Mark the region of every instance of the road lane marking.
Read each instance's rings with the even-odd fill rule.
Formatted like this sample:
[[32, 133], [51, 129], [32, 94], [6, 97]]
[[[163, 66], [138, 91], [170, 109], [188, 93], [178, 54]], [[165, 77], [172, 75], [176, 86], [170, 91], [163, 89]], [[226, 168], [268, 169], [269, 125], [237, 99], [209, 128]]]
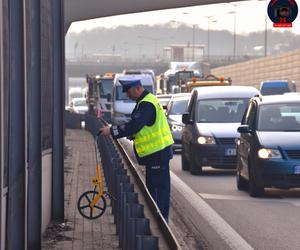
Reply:
[[188, 186], [177, 176], [172, 172], [170, 172], [172, 181], [172, 186], [174, 186], [179, 193], [188, 200], [191, 205], [207, 222], [213, 229], [225, 242], [231, 249], [242, 250], [240, 249], [247, 250], [253, 250], [250, 244], [235, 231], [221, 216], [196, 193]]
[[296, 206], [300, 206], [300, 203], [299, 199], [295, 198], [296, 199], [288, 198], [284, 198], [280, 197], [276, 198], [267, 198], [269, 197], [263, 198], [253, 198], [249, 196], [241, 196], [227, 195], [217, 194], [201, 193], [197, 193], [204, 199], [217, 200], [221, 200], [240, 201], [250, 201], [269, 202], [288, 203], [293, 205]]
[[199, 193], [200, 196], [205, 199], [212, 199], [223, 200], [227, 200], [244, 201], [249, 201], [254, 199], [249, 197], [243, 196], [226, 195], [218, 194], [201, 193]]

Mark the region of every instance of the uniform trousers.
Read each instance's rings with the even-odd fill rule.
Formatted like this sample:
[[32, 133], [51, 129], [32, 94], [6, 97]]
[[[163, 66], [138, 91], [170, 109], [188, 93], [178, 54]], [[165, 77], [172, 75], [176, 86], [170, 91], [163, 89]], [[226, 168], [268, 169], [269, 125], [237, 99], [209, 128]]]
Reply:
[[163, 216], [166, 221], [168, 222], [169, 211], [170, 203], [170, 178], [169, 165], [169, 161], [166, 162], [159, 165], [146, 165], [146, 185], [152, 197], [155, 201]]

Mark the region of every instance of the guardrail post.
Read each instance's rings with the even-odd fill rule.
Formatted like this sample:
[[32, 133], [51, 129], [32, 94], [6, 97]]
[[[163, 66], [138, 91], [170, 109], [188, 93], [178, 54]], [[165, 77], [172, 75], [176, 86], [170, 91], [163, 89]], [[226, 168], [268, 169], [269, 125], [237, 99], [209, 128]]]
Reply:
[[126, 240], [125, 241], [125, 247], [123, 248], [130, 250], [130, 244], [129, 240], [130, 236], [133, 232], [130, 231], [129, 224], [129, 219], [136, 218], [144, 218], [144, 206], [140, 204], [130, 203], [126, 205], [127, 209], [126, 208], [125, 223], [125, 236], [124, 236]]
[[133, 194], [134, 189], [134, 185], [130, 183], [121, 183], [120, 186], [121, 194], [120, 207], [120, 211], [119, 216], [120, 214], [119, 220], [119, 224], [117, 230], [119, 233], [119, 246], [123, 245], [122, 244], [122, 237], [123, 231], [122, 231], [124, 223], [125, 215], [124, 213], [126, 204], [126, 193], [128, 192], [132, 192]]
[[135, 241], [135, 249], [138, 250], [158, 250], [158, 237], [150, 235], [137, 235]]
[[[123, 221], [120, 236], [122, 239], [122, 244], [121, 246], [123, 250], [126, 246], [127, 238], [126, 239], [126, 234], [128, 219], [128, 204], [132, 204], [141, 205], [139, 204], [138, 203], [138, 193], [134, 192], [126, 192], [126, 193], [124, 196], [125, 202], [124, 200], [125, 205], [123, 211]], [[142, 214], [141, 217], [143, 217], [143, 211], [141, 207], [142, 212], [140, 213]]]
[[128, 238], [128, 246], [127, 250], [134, 250], [136, 249], [135, 242], [136, 235], [150, 235], [150, 228], [149, 219], [143, 218], [130, 218], [128, 222], [128, 233], [129, 231]]
[[121, 175], [117, 175], [117, 185], [116, 198], [116, 202], [117, 206], [116, 207], [115, 220], [115, 224], [117, 224], [117, 233], [119, 236], [119, 227], [121, 212], [121, 183], [129, 183], [129, 176]]

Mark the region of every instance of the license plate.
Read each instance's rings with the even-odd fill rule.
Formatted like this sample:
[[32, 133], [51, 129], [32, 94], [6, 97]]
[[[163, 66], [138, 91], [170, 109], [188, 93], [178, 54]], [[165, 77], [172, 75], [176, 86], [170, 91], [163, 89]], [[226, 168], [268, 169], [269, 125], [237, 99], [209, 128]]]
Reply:
[[294, 174], [300, 174], [300, 165], [296, 166], [294, 166]]
[[225, 156], [235, 156], [236, 154], [236, 149], [234, 148], [229, 148], [225, 150]]

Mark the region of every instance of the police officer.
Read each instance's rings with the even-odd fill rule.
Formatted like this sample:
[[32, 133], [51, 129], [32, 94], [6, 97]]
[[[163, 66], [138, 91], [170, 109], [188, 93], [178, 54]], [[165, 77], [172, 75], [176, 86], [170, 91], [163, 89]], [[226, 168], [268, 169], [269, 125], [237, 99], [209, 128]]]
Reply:
[[173, 155], [171, 146], [174, 142], [170, 130], [165, 114], [157, 98], [143, 87], [140, 80], [135, 76], [128, 76], [118, 79], [122, 86], [122, 91], [127, 93], [127, 96], [131, 99], [136, 101], [136, 105], [131, 115], [131, 120], [127, 123], [117, 126], [99, 128], [102, 135], [111, 135], [115, 139], [123, 137], [132, 137], [134, 144], [134, 151], [139, 164], [146, 166], [146, 185], [152, 197], [157, 204], [164, 218], [168, 222], [170, 195], [170, 185], [169, 162]]

